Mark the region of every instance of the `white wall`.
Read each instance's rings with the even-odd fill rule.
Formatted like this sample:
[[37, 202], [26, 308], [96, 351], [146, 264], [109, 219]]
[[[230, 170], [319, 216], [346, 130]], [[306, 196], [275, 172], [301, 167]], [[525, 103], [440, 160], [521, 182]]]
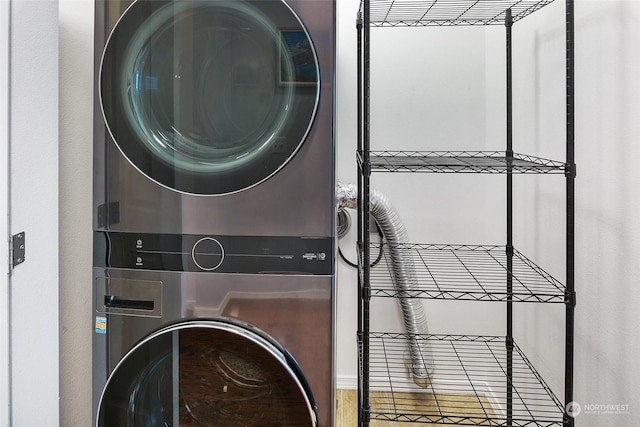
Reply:
[[[10, 11], [9, 2], [0, 2], [0, 58], [3, 58], [0, 62], [0, 171], [0, 186], [1, 192], [9, 188], [9, 174], [7, 173], [9, 165], [9, 79], [10, 69], [8, 60], [10, 49]], [[9, 366], [10, 354], [9, 345], [10, 341], [9, 327], [10, 323], [9, 310], [9, 302], [10, 294], [8, 285], [9, 275], [9, 268], [8, 263], [0, 263], [0, 409], [0, 425], [8, 425], [10, 417], [10, 407], [9, 403], [10, 389], [9, 381], [10, 373]], [[0, 236], [6, 236], [10, 235], [9, 226], [9, 195], [4, 193], [0, 199]], [[4, 260], [9, 258], [8, 245], [0, 245], [0, 259]]]
[[93, 65], [93, 0], [60, 0], [59, 6], [60, 22], [60, 234], [60, 343], [61, 353], [60, 376], [60, 397], [61, 425], [82, 427], [92, 425], [91, 414], [91, 371], [92, 319], [91, 308], [92, 288], [91, 283], [92, 249], [92, 197]]
[[[58, 426], [59, 397], [58, 275], [58, 164], [58, 49], [57, 2], [53, 0], [39, 1], [11, 1], [10, 100], [9, 104], [10, 192], [7, 198], [6, 187], [0, 190], [9, 201], [9, 234], [25, 233], [25, 262], [13, 268], [9, 282], [10, 324], [10, 360], [11, 426]], [[7, 285], [5, 276], [0, 281], [4, 293]], [[6, 244], [6, 235], [1, 239]]]
[[[384, 28], [372, 30], [371, 79], [371, 129], [373, 149], [437, 150], [467, 150], [504, 149], [504, 30], [500, 28], [466, 28], [446, 29]], [[504, 213], [505, 177], [467, 175], [410, 174], [373, 174], [372, 186], [387, 196], [400, 213], [413, 243], [442, 243], [503, 244], [505, 240]], [[339, 181], [356, 183], [355, 155], [357, 130], [356, 125], [356, 17], [359, 1], [343, 0], [339, 2], [337, 112], [337, 177]], [[430, 332], [473, 334], [504, 334], [504, 308], [493, 304], [425, 301]], [[356, 387], [356, 273], [340, 260], [338, 266], [338, 387]], [[372, 330], [404, 330], [397, 301], [391, 299], [373, 299]], [[355, 260], [355, 212], [352, 212], [353, 226], [349, 235], [339, 242], [342, 250]]]
[[[576, 5], [576, 160], [577, 166], [576, 195], [576, 287], [578, 304], [576, 310], [575, 401], [583, 406], [577, 422], [582, 427], [598, 427], [606, 425], [640, 425], [640, 408], [637, 397], [640, 393], [640, 373], [636, 362], [640, 355], [640, 337], [634, 327], [640, 322], [638, 281], [640, 277], [640, 228], [637, 222], [640, 206], [636, 183], [640, 181], [640, 173], [633, 162], [640, 157], [640, 124], [637, 119], [640, 109], [639, 89], [640, 53], [634, 41], [639, 39], [640, 2], [634, 1], [611, 1], [577, 0]], [[553, 74], [563, 66], [560, 58], [549, 53], [562, 41], [562, 29], [552, 25], [547, 25], [522, 42], [532, 51], [520, 58], [528, 66], [529, 76], [543, 95], [530, 96], [528, 131], [524, 130], [533, 146], [551, 150], [552, 141], [563, 134], [562, 124], [551, 119], [563, 101], [551, 98], [553, 89], [564, 84], [560, 76]], [[564, 233], [563, 225], [552, 219], [559, 213], [559, 202], [564, 193], [550, 184], [537, 185], [526, 183], [534, 192], [532, 198], [520, 200], [526, 217], [519, 225], [530, 237], [523, 242], [550, 271], [562, 277], [564, 259], [558, 237]], [[522, 326], [528, 328], [528, 348], [554, 347], [563, 340], [562, 327], [563, 317], [556, 312], [546, 310], [536, 318], [530, 310], [522, 318]], [[562, 371], [552, 362], [557, 352], [540, 353], [541, 369], [555, 388], [561, 390]], [[617, 405], [609, 414], [603, 405]], [[551, 249], [545, 249], [545, 242], [556, 243]]]
[[[640, 336], [636, 328], [640, 321], [640, 316], [637, 304], [640, 300], [640, 223], [640, 200], [637, 185], [640, 180], [640, 170], [635, 162], [640, 156], [640, 123], [637, 119], [640, 113], [640, 81], [640, 51], [634, 41], [640, 40], [640, 4], [634, 0], [608, 6], [590, 1], [577, 24], [586, 43], [579, 47], [580, 70], [576, 77], [581, 80], [583, 101], [576, 112], [582, 115], [578, 135], [587, 152], [578, 156], [583, 184], [578, 194], [580, 235], [578, 241], [579, 252], [578, 279], [582, 289], [578, 300], [585, 308], [578, 313], [578, 356], [576, 400], [583, 404], [604, 404], [611, 403], [630, 404], [629, 415], [616, 417], [616, 425], [640, 425], [640, 371], [637, 367], [640, 354]], [[602, 425], [607, 416], [589, 416], [589, 426]]]
[[[356, 106], [357, 90], [354, 77], [356, 73], [356, 15], [359, 3], [357, 0], [339, 0], [337, 14], [336, 105], [336, 175], [338, 180], [345, 183], [356, 182], [355, 163], [356, 124], [357, 110]], [[339, 260], [338, 264], [336, 297], [337, 303], [337, 324], [336, 333], [338, 345], [336, 359], [338, 387], [353, 388], [357, 387], [356, 376], [357, 351], [356, 340], [356, 286], [357, 280], [355, 271]], [[350, 233], [340, 245], [347, 258], [356, 261], [355, 244], [355, 233]], [[357, 217], [353, 214], [353, 226]]]
[[[640, 424], [640, 409], [634, 401], [640, 380], [633, 361], [638, 359], [640, 337], [632, 329], [640, 320], [633, 303], [639, 300], [637, 286], [640, 245], [638, 225], [632, 220], [639, 216], [638, 196], [633, 186], [640, 178], [632, 163], [638, 156], [638, 99], [639, 52], [634, 43], [640, 35], [632, 22], [640, 22], [640, 4], [634, 1], [578, 0], [576, 5], [577, 125], [577, 275], [576, 400], [583, 404], [630, 404], [629, 414], [580, 414], [579, 424], [585, 427]], [[372, 112], [377, 147], [426, 147], [438, 149], [502, 149], [504, 134], [504, 56], [502, 28], [480, 29], [453, 30], [387, 30], [376, 42], [373, 95], [379, 103]], [[90, 426], [91, 301], [90, 276], [91, 256], [91, 145], [93, 0], [61, 0], [60, 5], [60, 142], [61, 172], [60, 242], [61, 426]], [[388, 195], [402, 214], [411, 235], [416, 241], [450, 243], [503, 243], [504, 179], [491, 176], [388, 175], [374, 178], [373, 185]], [[517, 110], [516, 146], [526, 153], [564, 159], [563, 147], [563, 3], [559, 0], [516, 26], [517, 50], [516, 86]], [[562, 202], [564, 180], [559, 177], [517, 177], [515, 187], [533, 195], [517, 199], [516, 243], [539, 264], [564, 281]], [[357, 0], [339, 0], [339, 29], [337, 61], [337, 179], [355, 183], [356, 52], [355, 23]], [[558, 395], [562, 397], [562, 308], [519, 305], [517, 328], [531, 357]], [[428, 302], [430, 328], [435, 332], [503, 333], [503, 309], [493, 304]], [[337, 372], [339, 385], [353, 386], [356, 370], [355, 337], [355, 273], [341, 263], [338, 272], [338, 343]], [[375, 326], [389, 323], [401, 327], [395, 302], [383, 302]], [[340, 245], [353, 260], [352, 235]], [[422, 39], [423, 49], [397, 49], [417, 42]], [[423, 190], [417, 197], [412, 189], [420, 184]]]

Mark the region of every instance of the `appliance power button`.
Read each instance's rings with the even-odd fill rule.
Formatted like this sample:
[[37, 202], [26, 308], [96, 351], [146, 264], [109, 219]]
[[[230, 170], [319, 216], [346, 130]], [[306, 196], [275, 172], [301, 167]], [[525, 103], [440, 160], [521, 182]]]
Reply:
[[191, 252], [193, 262], [194, 262], [197, 267], [204, 271], [213, 271], [220, 267], [220, 266], [224, 260], [225, 253], [222, 244], [214, 238], [210, 237], [202, 237], [194, 245]]

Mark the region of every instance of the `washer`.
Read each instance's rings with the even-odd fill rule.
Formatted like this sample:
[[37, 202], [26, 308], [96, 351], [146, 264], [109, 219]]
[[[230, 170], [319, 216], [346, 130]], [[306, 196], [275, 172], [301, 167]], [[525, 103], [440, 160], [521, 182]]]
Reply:
[[335, 0], [176, 0], [96, 1], [96, 6], [96, 70], [94, 129], [93, 410], [96, 426], [153, 425], [333, 426], [334, 389], [333, 344], [334, 314], [335, 228], [333, 119], [334, 108]]
[[331, 0], [217, 0], [139, 0], [130, 5], [126, 0], [96, 2], [96, 69], [94, 135], [94, 229], [122, 232], [207, 235], [329, 237], [333, 235], [334, 199], [334, 146], [333, 142], [335, 1]]

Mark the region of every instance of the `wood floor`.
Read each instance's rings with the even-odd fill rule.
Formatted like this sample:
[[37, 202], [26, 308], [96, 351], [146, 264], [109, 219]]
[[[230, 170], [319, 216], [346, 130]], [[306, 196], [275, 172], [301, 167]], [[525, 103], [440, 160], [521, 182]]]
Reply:
[[[451, 416], [472, 417], [476, 415], [483, 418], [487, 415], [485, 411], [490, 405], [487, 401], [479, 402], [477, 397], [473, 396], [457, 395], [437, 395], [438, 404], [436, 404], [434, 397], [428, 394], [415, 395], [415, 394], [411, 396], [404, 396], [404, 401], [412, 401], [415, 406], [431, 413], [440, 413], [447, 416]], [[356, 390], [339, 390], [336, 391], [337, 406], [336, 407], [336, 427], [357, 427], [357, 394]], [[371, 427], [431, 427], [442, 426], [442, 424], [396, 422], [373, 420], [369, 423]], [[390, 399], [390, 395], [386, 393], [379, 393], [381, 394], [371, 396], [372, 401], [375, 400], [384, 406], [385, 401]]]

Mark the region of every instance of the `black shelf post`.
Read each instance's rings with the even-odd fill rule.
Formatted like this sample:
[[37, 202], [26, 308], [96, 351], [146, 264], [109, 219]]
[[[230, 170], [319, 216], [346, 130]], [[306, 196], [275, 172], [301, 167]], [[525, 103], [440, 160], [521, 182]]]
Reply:
[[[357, 161], [358, 169], [357, 177], [358, 195], [357, 236], [357, 242], [358, 256], [357, 261], [358, 265], [357, 288], [357, 340], [359, 355], [357, 370], [358, 392], [357, 396], [358, 408], [357, 418], [358, 426], [362, 426], [362, 414], [364, 389], [362, 379], [363, 362], [359, 347], [362, 341], [361, 325], [363, 316], [361, 300], [362, 294], [362, 266], [361, 260], [363, 252], [363, 222], [362, 220], [363, 212], [360, 195], [363, 187], [362, 176], [361, 163]], [[362, 33], [363, 23], [362, 10], [359, 10], [356, 26], [357, 30], [357, 150], [356, 152], [357, 156], [361, 156], [363, 151], [363, 145], [362, 128], [363, 126], [362, 113]]]
[[[574, 0], [566, 0], [566, 162], [567, 166], [566, 179], [566, 287], [567, 299], [566, 310], [565, 339], [566, 343], [565, 354], [565, 409], [573, 400], [574, 350], [574, 310], [576, 302], [575, 297], [575, 277], [574, 270], [575, 266], [574, 227], [575, 199], [575, 152], [574, 91]], [[574, 418], [565, 413], [568, 427], [574, 427]]]
[[512, 426], [513, 420], [513, 256], [514, 252], [513, 239], [513, 158], [514, 154], [513, 147], [513, 106], [512, 83], [512, 30], [513, 22], [511, 9], [507, 9], [505, 16], [506, 38], [506, 154], [507, 169], [506, 198], [507, 202], [506, 221], [506, 234], [507, 238], [506, 247], [507, 266], [506, 289], [507, 296], [506, 307], [506, 328], [507, 372], [506, 394], [507, 426]]
[[358, 337], [360, 346], [359, 395], [358, 425], [364, 427], [369, 426], [370, 416], [370, 361], [370, 251], [369, 209], [370, 193], [370, 176], [371, 172], [370, 159], [370, 46], [370, 0], [364, 0], [358, 35], [359, 62], [358, 67], [359, 91], [359, 100], [362, 104], [359, 129], [361, 142], [359, 184], [358, 194], [359, 208], [359, 239], [360, 243], [358, 301]]

